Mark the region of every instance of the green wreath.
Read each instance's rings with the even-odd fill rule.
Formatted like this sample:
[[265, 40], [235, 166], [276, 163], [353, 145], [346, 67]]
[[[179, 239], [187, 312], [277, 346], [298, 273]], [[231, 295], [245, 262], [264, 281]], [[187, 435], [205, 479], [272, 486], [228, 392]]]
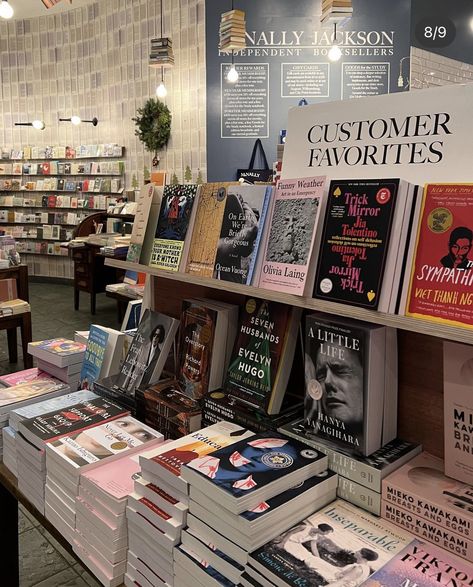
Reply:
[[154, 153], [166, 146], [170, 137], [172, 116], [168, 107], [157, 98], [150, 98], [143, 107], [137, 110], [137, 116], [131, 120], [135, 122], [136, 127], [135, 134], [144, 144], [147, 150]]

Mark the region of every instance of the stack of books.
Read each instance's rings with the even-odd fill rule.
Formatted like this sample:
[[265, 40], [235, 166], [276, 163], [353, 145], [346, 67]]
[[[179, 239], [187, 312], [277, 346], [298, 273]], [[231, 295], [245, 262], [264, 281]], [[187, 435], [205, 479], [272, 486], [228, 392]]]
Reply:
[[[242, 585], [260, 585], [281, 587], [299, 585], [324, 585], [353, 586], [364, 584], [371, 574], [379, 569], [404, 548], [412, 540], [411, 536], [388, 522], [382, 521], [340, 500], [336, 500], [302, 521], [302, 523], [279, 535], [251, 554], [242, 577]], [[378, 585], [391, 585], [395, 583], [381, 581]]]
[[335, 23], [343, 24], [351, 18], [353, 11], [352, 0], [323, 0], [322, 5], [321, 23]]
[[79, 382], [80, 373], [86, 348], [85, 344], [62, 338], [52, 339], [34, 342], [28, 344], [28, 352], [37, 359], [37, 364], [38, 368], [55, 377], [69, 384], [71, 390], [76, 390]]
[[219, 47], [220, 51], [238, 51], [246, 48], [246, 30], [245, 11], [234, 9], [222, 14], [219, 31], [220, 39]]
[[159, 38], [151, 39], [151, 51], [149, 57], [149, 65], [152, 67], [169, 67], [174, 65], [174, 58], [172, 44], [172, 39], [164, 37], [165, 38]]
[[182, 477], [190, 485], [188, 528], [182, 532], [182, 544], [174, 549], [174, 560], [175, 584], [180, 584], [189, 574], [205, 585], [209, 574], [216, 572], [232, 583], [239, 584], [249, 553], [333, 500], [336, 494], [337, 474], [327, 472], [327, 457], [318, 451], [308, 449], [300, 442], [286, 438], [276, 432], [270, 432], [249, 437], [190, 462], [182, 468]]
[[132, 583], [145, 584], [145, 579], [152, 584], [162, 585], [163, 581], [172, 584], [173, 576], [172, 550], [174, 546], [180, 542], [181, 529], [185, 527], [188, 504], [188, 486], [181, 476], [181, 466], [197, 457], [204, 457], [217, 448], [233, 444], [243, 437], [252, 436], [249, 432], [238, 426], [227, 422], [222, 422], [213, 426], [203, 429], [140, 455], [140, 462], [142, 478], [135, 481], [135, 493], [130, 496], [127, 511], [129, 548], [126, 580]]
[[0, 302], [0, 317], [15, 315], [30, 312], [31, 308], [29, 303], [20, 299], [14, 299], [6, 301]]
[[[87, 563], [101, 580], [103, 584], [122, 583], [126, 569], [128, 540], [127, 536], [126, 509], [128, 496], [133, 492], [134, 480], [140, 470], [138, 456], [143, 449], [131, 456], [127, 455], [115, 460], [103, 464], [80, 475], [79, 494], [76, 499], [76, 529], [75, 538]], [[150, 449], [151, 445], [160, 444], [164, 438], [158, 438], [147, 443], [146, 450]]]
[[[21, 419], [18, 423], [18, 432], [16, 436], [18, 476], [18, 484], [19, 488], [41, 513], [47, 513], [45, 506], [46, 460], [46, 445], [64, 435], [69, 434], [86, 426], [113, 417], [114, 411], [118, 416], [122, 412], [116, 407], [94, 395], [90, 400], [88, 396], [77, 403], [60, 404], [49, 411], [42, 411], [29, 418]], [[71, 527], [65, 527], [66, 535], [70, 536]]]
[[16, 448], [15, 431], [9, 426], [5, 426], [2, 430], [2, 438], [3, 462], [8, 469], [12, 472], [15, 477], [18, 477], [17, 465], [16, 456]]

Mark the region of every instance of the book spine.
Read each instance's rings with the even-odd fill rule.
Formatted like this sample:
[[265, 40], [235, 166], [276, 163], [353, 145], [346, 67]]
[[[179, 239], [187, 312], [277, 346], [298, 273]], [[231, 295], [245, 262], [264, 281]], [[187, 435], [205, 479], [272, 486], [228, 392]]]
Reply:
[[425, 540], [469, 561], [473, 560], [473, 542], [468, 538], [459, 535], [446, 528], [443, 521], [438, 524], [427, 520], [415, 514], [382, 499], [381, 506], [381, 517], [408, 531], [421, 539]]
[[[437, 523], [447, 530], [468, 538], [473, 539], [473, 527], [471, 514], [464, 516], [460, 507], [466, 507], [471, 509], [472, 505], [469, 499], [466, 501], [460, 496], [451, 495], [451, 500], [456, 502], [457, 507], [453, 506], [448, 508], [437, 502], [437, 503], [424, 498], [420, 498], [410, 493], [402, 488], [391, 485], [388, 477], [384, 482], [382, 488], [382, 498], [385, 502], [398, 507], [415, 515], [429, 523]], [[447, 495], [445, 499], [450, 499]]]
[[381, 514], [381, 494], [371, 490], [358, 483], [352, 481], [341, 476], [338, 476], [337, 496], [352, 504], [378, 516]]
[[275, 429], [275, 427], [271, 425], [271, 423], [265, 420], [261, 421], [252, 418], [246, 413], [235, 410], [230, 407], [220, 405], [207, 398], [204, 398], [202, 417], [205, 425], [219, 422], [223, 420], [233, 422], [245, 428], [249, 428], [255, 432], [264, 432], [270, 429]]

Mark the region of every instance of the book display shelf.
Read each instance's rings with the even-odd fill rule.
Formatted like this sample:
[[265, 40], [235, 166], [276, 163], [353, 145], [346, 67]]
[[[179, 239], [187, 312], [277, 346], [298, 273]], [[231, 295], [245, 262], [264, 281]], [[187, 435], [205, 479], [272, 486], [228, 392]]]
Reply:
[[21, 150], [2, 150], [0, 165], [0, 229], [17, 240], [17, 250], [23, 256], [31, 275], [66, 278], [73, 278], [73, 272], [67, 249], [61, 247], [59, 243], [69, 241], [73, 236], [74, 228], [93, 212], [106, 211], [110, 202], [123, 194], [125, 178], [124, 149], [117, 145], [87, 145], [74, 149], [67, 147], [26, 147]]

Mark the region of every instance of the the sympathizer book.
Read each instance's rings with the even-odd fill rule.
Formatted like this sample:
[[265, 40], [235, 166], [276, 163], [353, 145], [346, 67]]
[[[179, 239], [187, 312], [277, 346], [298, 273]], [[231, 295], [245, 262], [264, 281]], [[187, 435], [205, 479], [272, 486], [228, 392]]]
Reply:
[[[385, 180], [333, 180], [330, 184], [314, 288], [314, 297], [378, 310], [381, 297], [390, 241], [399, 237], [393, 231], [396, 209], [403, 204], [399, 203], [400, 179], [389, 179]], [[392, 280], [383, 287], [392, 287]]]
[[324, 204], [323, 200], [326, 188], [326, 177], [305, 178], [280, 180], [277, 185], [270, 213], [267, 220], [269, 224], [262, 250], [262, 258], [258, 286], [270, 290], [299, 295], [311, 295], [315, 271], [314, 246], [320, 214]]
[[355, 587], [364, 583], [370, 576], [404, 548], [412, 540], [409, 534], [387, 522], [371, 515], [338, 499], [304, 520], [299, 524], [249, 555], [247, 571], [251, 576], [252, 568], [279, 587], [315, 586], [330, 585], [339, 587], [348, 585]]
[[293, 360], [300, 317], [300, 310], [280, 303], [253, 298], [248, 298], [241, 312], [239, 328], [225, 382], [225, 391], [232, 396], [264, 412], [275, 414], [279, 412], [287, 384]]
[[444, 437], [445, 459], [445, 474], [460, 481], [473, 485], [473, 346], [456, 343], [444, 340], [444, 362], [443, 366], [444, 380]]
[[473, 184], [427, 184], [424, 189], [423, 204], [420, 223], [418, 229], [416, 254], [412, 269], [410, 289], [406, 311], [406, 315], [448, 324], [473, 326], [473, 295], [472, 291], [473, 279]]
[[197, 198], [198, 186], [193, 184], [187, 185], [165, 185], [150, 261], [150, 266], [171, 271], [178, 271], [182, 266], [181, 262], [186, 258], [185, 250], [186, 236], [188, 245], [190, 238], [187, 230], [192, 228], [192, 220], [195, 215], [194, 204]]
[[129, 395], [134, 395], [137, 386], [156, 382], [160, 376], [176, 334], [179, 321], [163, 314], [146, 309], [142, 317], [118, 376], [113, 386]]
[[466, 587], [473, 583], [473, 567], [451, 555], [445, 550], [420, 540], [414, 539], [382, 567], [370, 576], [364, 584], [365, 587], [383, 587], [398, 585], [404, 587], [416, 586], [421, 587], [435, 587], [453, 585], [460, 587]]
[[332, 448], [337, 447], [354, 454], [370, 455], [382, 446], [385, 396], [385, 364], [389, 359], [386, 355], [386, 327], [315, 313], [306, 317], [305, 374], [305, 422], [307, 433], [329, 443]]

